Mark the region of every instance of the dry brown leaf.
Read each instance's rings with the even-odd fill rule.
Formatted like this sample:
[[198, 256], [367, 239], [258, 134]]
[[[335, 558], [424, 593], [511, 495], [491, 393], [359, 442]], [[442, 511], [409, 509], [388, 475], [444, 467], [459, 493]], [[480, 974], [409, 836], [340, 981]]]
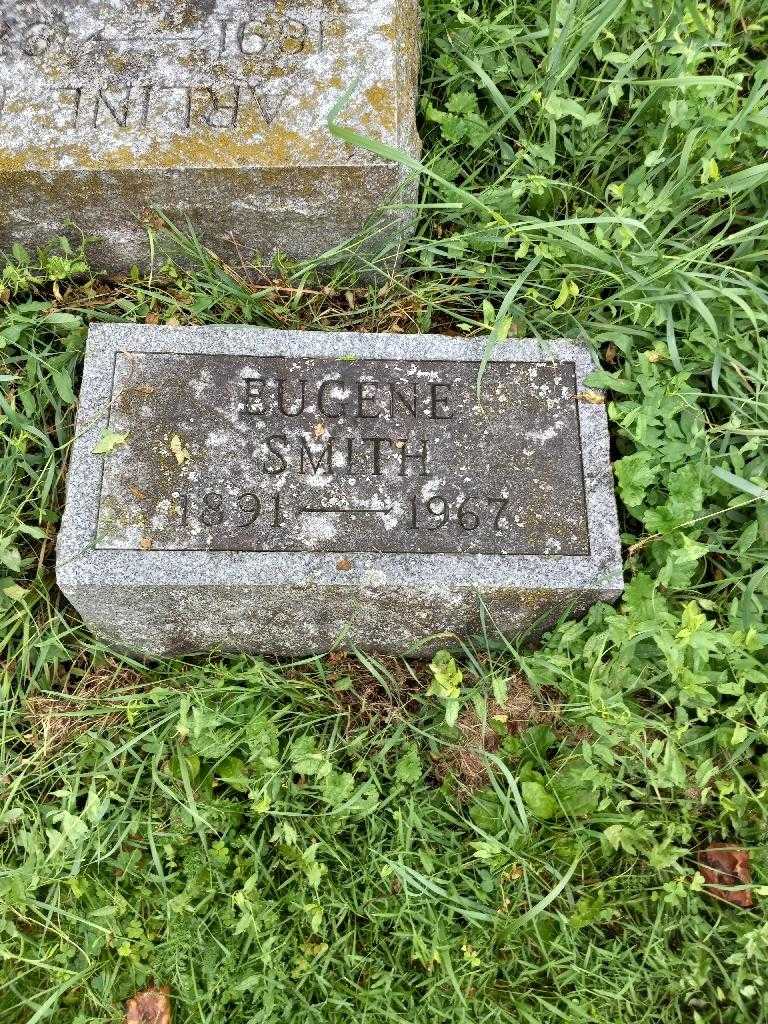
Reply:
[[170, 990], [166, 987], [160, 988], [152, 987], [142, 992], [138, 993], [127, 1002], [125, 1024], [171, 1024], [171, 1013]]
[[337, 570], [342, 571], [347, 571], [352, 570], [353, 564], [348, 558], [344, 557], [337, 562]]
[[705, 890], [714, 897], [742, 908], [749, 908], [753, 906], [752, 893], [747, 889], [733, 890], [730, 886], [751, 885], [751, 873], [748, 850], [731, 844], [717, 842], [698, 854], [698, 867], [706, 882]]

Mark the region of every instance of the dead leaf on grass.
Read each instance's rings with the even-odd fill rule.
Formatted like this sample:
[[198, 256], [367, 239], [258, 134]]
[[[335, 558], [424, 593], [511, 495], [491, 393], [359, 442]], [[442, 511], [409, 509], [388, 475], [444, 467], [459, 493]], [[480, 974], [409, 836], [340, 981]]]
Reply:
[[152, 987], [142, 992], [138, 993], [127, 1003], [126, 1010], [125, 1024], [171, 1024], [171, 1012], [170, 989], [166, 987], [160, 988]]
[[748, 850], [733, 844], [717, 842], [698, 854], [698, 868], [706, 882], [705, 889], [713, 897], [743, 908], [752, 908], [754, 899], [749, 889], [734, 889], [729, 887], [751, 884], [751, 873]]
[[102, 433], [98, 441], [92, 450], [92, 454], [110, 454], [119, 446], [123, 444], [127, 441], [129, 435], [126, 433], [120, 433], [105, 429]]
[[604, 394], [589, 390], [588, 390], [581, 393], [577, 396], [580, 401], [595, 405], [604, 405], [606, 400]]

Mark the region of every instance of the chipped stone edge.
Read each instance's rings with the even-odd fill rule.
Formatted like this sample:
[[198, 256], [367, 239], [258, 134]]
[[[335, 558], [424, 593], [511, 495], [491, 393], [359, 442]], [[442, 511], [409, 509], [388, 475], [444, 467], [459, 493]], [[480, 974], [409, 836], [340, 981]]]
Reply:
[[[351, 356], [385, 359], [447, 359], [476, 362], [484, 356], [485, 341], [433, 336], [338, 334], [281, 331], [254, 327], [210, 327], [178, 328], [115, 324], [93, 326], [89, 334], [76, 432], [68, 478], [66, 508], [57, 547], [57, 579], [59, 587], [78, 606], [78, 596], [95, 588], [267, 588], [338, 587], [369, 592], [406, 591], [415, 595], [462, 591], [479, 593], [544, 591], [566, 603], [570, 592], [575, 605], [586, 591], [598, 600], [614, 601], [623, 591], [623, 575], [605, 405], [579, 400], [578, 406], [586, 490], [591, 556], [505, 556], [469, 554], [392, 554], [349, 552], [352, 568], [340, 573], [337, 553], [309, 552], [243, 552], [97, 551], [95, 545], [102, 457], [91, 452], [107, 423], [116, 353], [130, 351], [258, 356]], [[572, 361], [576, 368], [577, 394], [586, 390], [585, 378], [596, 367], [588, 349], [565, 339], [542, 342], [526, 338], [495, 345], [492, 361]]]

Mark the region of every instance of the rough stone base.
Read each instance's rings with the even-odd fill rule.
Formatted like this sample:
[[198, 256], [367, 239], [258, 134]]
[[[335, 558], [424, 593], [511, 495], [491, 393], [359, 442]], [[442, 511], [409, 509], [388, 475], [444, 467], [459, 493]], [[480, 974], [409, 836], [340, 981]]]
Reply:
[[166, 228], [170, 224], [237, 269], [255, 266], [269, 271], [278, 253], [292, 260], [312, 260], [360, 236], [360, 245], [349, 253], [352, 261], [365, 274], [380, 266], [384, 251], [386, 267], [395, 266], [413, 218], [397, 210], [417, 202], [416, 182], [395, 165], [368, 165], [364, 166], [225, 170], [178, 170], [148, 174], [137, 171], [85, 172], [46, 174], [38, 172], [0, 174], [0, 210], [6, 207], [0, 232], [0, 247], [8, 251], [16, 241], [30, 249], [59, 236], [66, 236], [76, 245], [89, 238], [88, 255], [95, 269], [122, 274], [135, 265], [145, 270], [169, 257], [185, 265], [191, 261]]
[[462, 587], [364, 588], [359, 590], [308, 583], [304, 585], [261, 587], [226, 586], [152, 587], [130, 588], [84, 585], [66, 589], [70, 600], [95, 634], [115, 647], [152, 656], [215, 652], [300, 657], [326, 652], [338, 646], [394, 654], [422, 656], [484, 632], [492, 637], [535, 637], [553, 626], [561, 615], [580, 617], [597, 601], [614, 601], [621, 593], [617, 584], [600, 590], [566, 592], [543, 587], [539, 591], [513, 590], [480, 592], [468, 585]]

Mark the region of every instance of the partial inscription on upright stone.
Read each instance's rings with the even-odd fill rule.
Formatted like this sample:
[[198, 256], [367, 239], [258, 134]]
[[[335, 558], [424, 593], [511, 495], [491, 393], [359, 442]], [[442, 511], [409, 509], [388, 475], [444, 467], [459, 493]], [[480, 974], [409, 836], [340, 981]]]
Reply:
[[514, 341], [497, 347], [481, 374], [484, 344], [449, 338], [279, 332], [252, 328], [156, 328], [111, 325], [91, 328], [57, 569], [59, 585], [92, 628], [110, 641], [149, 653], [220, 649], [298, 655], [325, 650], [337, 642], [393, 652], [429, 649], [480, 630], [482, 624], [510, 633], [543, 628], [563, 611], [583, 612], [593, 601], [618, 597], [622, 579], [605, 410], [581, 397], [592, 362], [588, 351], [567, 342]]
[[[277, 251], [299, 258], [317, 255], [357, 233], [383, 203], [413, 199], [403, 168], [334, 139], [326, 125], [333, 106], [351, 88], [351, 97], [338, 120], [362, 135], [417, 156], [419, 149], [414, 116], [419, 42], [419, 0], [47, 0], [43, 3], [12, 0], [0, 5], [0, 244], [37, 243], [64, 231], [69, 220], [102, 241], [96, 255], [104, 266], [116, 269], [147, 261], [149, 249], [140, 219], [153, 223], [152, 208], [162, 210], [183, 229], [189, 221], [203, 241], [227, 257], [270, 257]], [[384, 244], [381, 235], [370, 243], [373, 249]]]

